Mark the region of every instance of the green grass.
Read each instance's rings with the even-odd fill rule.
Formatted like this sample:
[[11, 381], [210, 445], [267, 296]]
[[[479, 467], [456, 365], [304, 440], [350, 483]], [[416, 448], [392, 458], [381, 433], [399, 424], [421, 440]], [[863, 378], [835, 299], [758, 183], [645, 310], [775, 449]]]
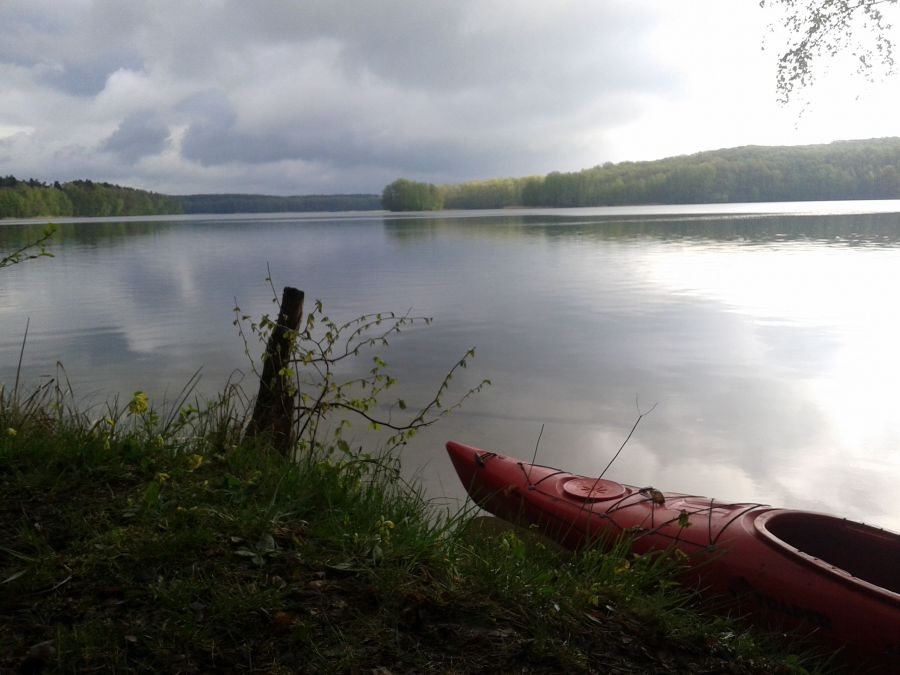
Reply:
[[222, 399], [178, 424], [139, 405], [106, 411], [95, 421], [45, 396], [21, 404], [0, 393], [0, 645], [0, 672], [294, 673], [663, 672], [808, 672], [814, 664], [721, 618], [696, 613], [692, 599], [673, 582], [679, 561], [667, 555], [633, 556], [624, 545], [566, 555], [526, 532], [484, 526], [474, 512], [448, 516], [432, 508], [416, 488], [399, 479], [392, 460], [322, 448], [291, 463], [265, 447], [240, 444], [231, 403]]

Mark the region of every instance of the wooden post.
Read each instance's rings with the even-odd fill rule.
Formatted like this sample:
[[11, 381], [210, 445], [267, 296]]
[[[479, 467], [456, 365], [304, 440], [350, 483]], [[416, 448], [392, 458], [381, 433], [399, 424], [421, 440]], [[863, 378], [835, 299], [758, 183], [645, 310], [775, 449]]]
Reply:
[[292, 449], [292, 437], [295, 403], [295, 396], [290, 392], [289, 383], [282, 370], [290, 367], [291, 348], [302, 317], [304, 292], [291, 287], [284, 287], [278, 319], [267, 343], [259, 389], [252, 417], [247, 429], [247, 436], [252, 437], [268, 436], [275, 448], [283, 455], [288, 455]]

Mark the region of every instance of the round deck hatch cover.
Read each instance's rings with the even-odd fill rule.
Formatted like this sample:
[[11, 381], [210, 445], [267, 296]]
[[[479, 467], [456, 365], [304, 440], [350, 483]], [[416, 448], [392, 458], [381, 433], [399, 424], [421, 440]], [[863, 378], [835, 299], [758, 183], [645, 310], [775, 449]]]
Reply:
[[574, 478], [564, 483], [563, 488], [564, 492], [568, 495], [586, 501], [599, 501], [608, 500], [623, 496], [626, 491], [624, 486], [616, 482], [602, 479], [588, 478]]

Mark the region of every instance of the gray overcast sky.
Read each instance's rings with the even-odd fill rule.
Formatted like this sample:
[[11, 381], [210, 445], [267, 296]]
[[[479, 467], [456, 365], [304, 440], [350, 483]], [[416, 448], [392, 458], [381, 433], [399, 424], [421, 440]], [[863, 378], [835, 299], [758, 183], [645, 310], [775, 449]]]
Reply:
[[871, 84], [839, 67], [807, 93], [807, 113], [775, 104], [775, 50], [761, 50], [772, 14], [749, 0], [221, 0], [0, 0], [0, 174], [51, 180], [90, 178], [166, 192], [263, 192], [269, 194], [376, 191], [398, 176], [439, 183], [580, 169], [607, 161], [640, 160], [748, 144], [790, 144], [900, 135], [900, 78]]

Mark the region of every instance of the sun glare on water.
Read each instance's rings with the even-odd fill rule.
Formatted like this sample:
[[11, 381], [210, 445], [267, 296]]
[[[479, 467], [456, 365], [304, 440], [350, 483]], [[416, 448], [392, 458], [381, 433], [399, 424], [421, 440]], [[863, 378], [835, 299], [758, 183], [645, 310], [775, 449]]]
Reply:
[[[741, 322], [751, 322], [750, 331], [755, 337], [742, 357], [761, 372], [780, 372], [794, 383], [796, 395], [825, 422], [829, 447], [811, 449], [804, 457], [787, 457], [779, 477], [790, 489], [803, 493], [842, 488], [858, 474], [868, 481], [900, 475], [900, 417], [897, 413], [900, 376], [900, 291], [895, 282], [900, 255], [895, 250], [863, 247], [851, 248], [789, 242], [762, 246], [711, 245], [707, 248], [666, 246], [653, 256], [648, 267], [649, 281], [674, 295], [717, 304]], [[793, 357], [777, 350], [769, 341], [774, 327], [780, 335], [788, 334], [795, 347]]]

